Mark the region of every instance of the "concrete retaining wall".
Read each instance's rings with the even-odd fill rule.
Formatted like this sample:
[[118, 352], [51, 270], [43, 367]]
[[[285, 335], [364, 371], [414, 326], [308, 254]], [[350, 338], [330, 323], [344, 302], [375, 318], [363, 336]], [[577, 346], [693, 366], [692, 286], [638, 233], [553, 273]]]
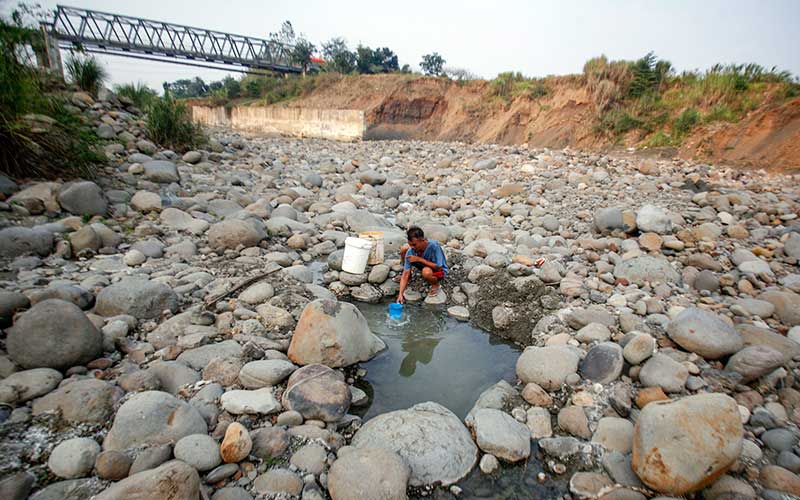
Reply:
[[304, 137], [320, 138], [344, 141], [361, 140], [364, 136], [366, 125], [365, 113], [360, 110], [341, 110], [271, 107], [244, 106], [229, 108], [192, 105], [191, 108], [193, 121], [209, 126], [221, 126], [244, 131]]

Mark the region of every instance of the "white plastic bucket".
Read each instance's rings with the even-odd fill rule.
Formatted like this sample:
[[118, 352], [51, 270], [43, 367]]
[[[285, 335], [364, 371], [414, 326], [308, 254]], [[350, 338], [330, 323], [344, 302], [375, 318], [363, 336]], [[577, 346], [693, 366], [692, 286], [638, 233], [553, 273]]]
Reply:
[[373, 265], [382, 264], [384, 261], [384, 232], [380, 231], [369, 231], [367, 232], [361, 232], [358, 236], [360, 239], [371, 240], [373, 244], [369, 255], [368, 264]]
[[372, 246], [372, 241], [364, 239], [352, 237], [348, 237], [345, 241], [345, 247], [342, 265], [342, 270], [352, 274], [360, 274], [364, 272], [366, 268]]

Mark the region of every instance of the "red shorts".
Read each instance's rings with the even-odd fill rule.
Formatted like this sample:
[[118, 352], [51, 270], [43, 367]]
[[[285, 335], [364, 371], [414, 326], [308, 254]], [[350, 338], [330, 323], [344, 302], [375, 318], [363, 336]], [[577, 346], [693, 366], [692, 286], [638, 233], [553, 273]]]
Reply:
[[433, 276], [439, 280], [443, 280], [445, 276], [445, 274], [443, 270], [441, 270], [433, 272]]

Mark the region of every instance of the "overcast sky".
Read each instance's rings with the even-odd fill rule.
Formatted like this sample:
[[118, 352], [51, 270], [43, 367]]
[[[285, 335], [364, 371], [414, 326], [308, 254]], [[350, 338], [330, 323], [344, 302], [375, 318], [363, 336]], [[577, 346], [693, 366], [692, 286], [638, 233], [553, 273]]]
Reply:
[[[636, 59], [653, 49], [657, 56], [670, 60], [677, 69], [704, 69], [718, 62], [756, 62], [767, 67], [776, 66], [800, 76], [800, 0], [683, 0], [637, 1], [630, 0], [474, 1], [405, 0], [401, 2], [304, 0], [300, 1], [256, 0], [142, 0], [130, 1], [104, 0], [61, 0], [69, 5], [260, 37], [278, 29], [282, 21], [291, 20], [297, 32], [305, 34], [316, 45], [337, 35], [345, 38], [350, 45], [388, 46], [398, 54], [401, 65], [407, 63], [417, 70], [422, 55], [434, 51], [441, 53], [449, 66], [467, 69], [480, 76], [490, 78], [503, 71], [514, 70], [529, 76], [578, 73], [587, 59], [604, 53], [611, 59]], [[207, 80], [223, 78], [225, 72], [122, 58], [103, 57], [114, 83], [142, 81], [158, 89], [164, 80], [200, 76]], [[38, 0], [44, 7], [54, 7], [58, 1]], [[5, 12], [16, 2], [1, 0]]]

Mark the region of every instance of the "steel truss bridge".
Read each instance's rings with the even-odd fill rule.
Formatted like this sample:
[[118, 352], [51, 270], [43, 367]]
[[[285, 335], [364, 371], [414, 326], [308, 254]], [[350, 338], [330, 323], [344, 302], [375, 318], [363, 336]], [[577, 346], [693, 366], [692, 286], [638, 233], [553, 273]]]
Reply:
[[269, 40], [256, 38], [152, 20], [59, 5], [56, 10], [54, 21], [50, 27], [50, 35], [57, 40], [60, 47], [67, 49], [81, 48], [88, 52], [99, 53], [180, 64], [243, 72], [260, 71], [272, 71], [282, 73], [300, 73], [305, 68], [292, 60], [291, 55], [294, 47]]

